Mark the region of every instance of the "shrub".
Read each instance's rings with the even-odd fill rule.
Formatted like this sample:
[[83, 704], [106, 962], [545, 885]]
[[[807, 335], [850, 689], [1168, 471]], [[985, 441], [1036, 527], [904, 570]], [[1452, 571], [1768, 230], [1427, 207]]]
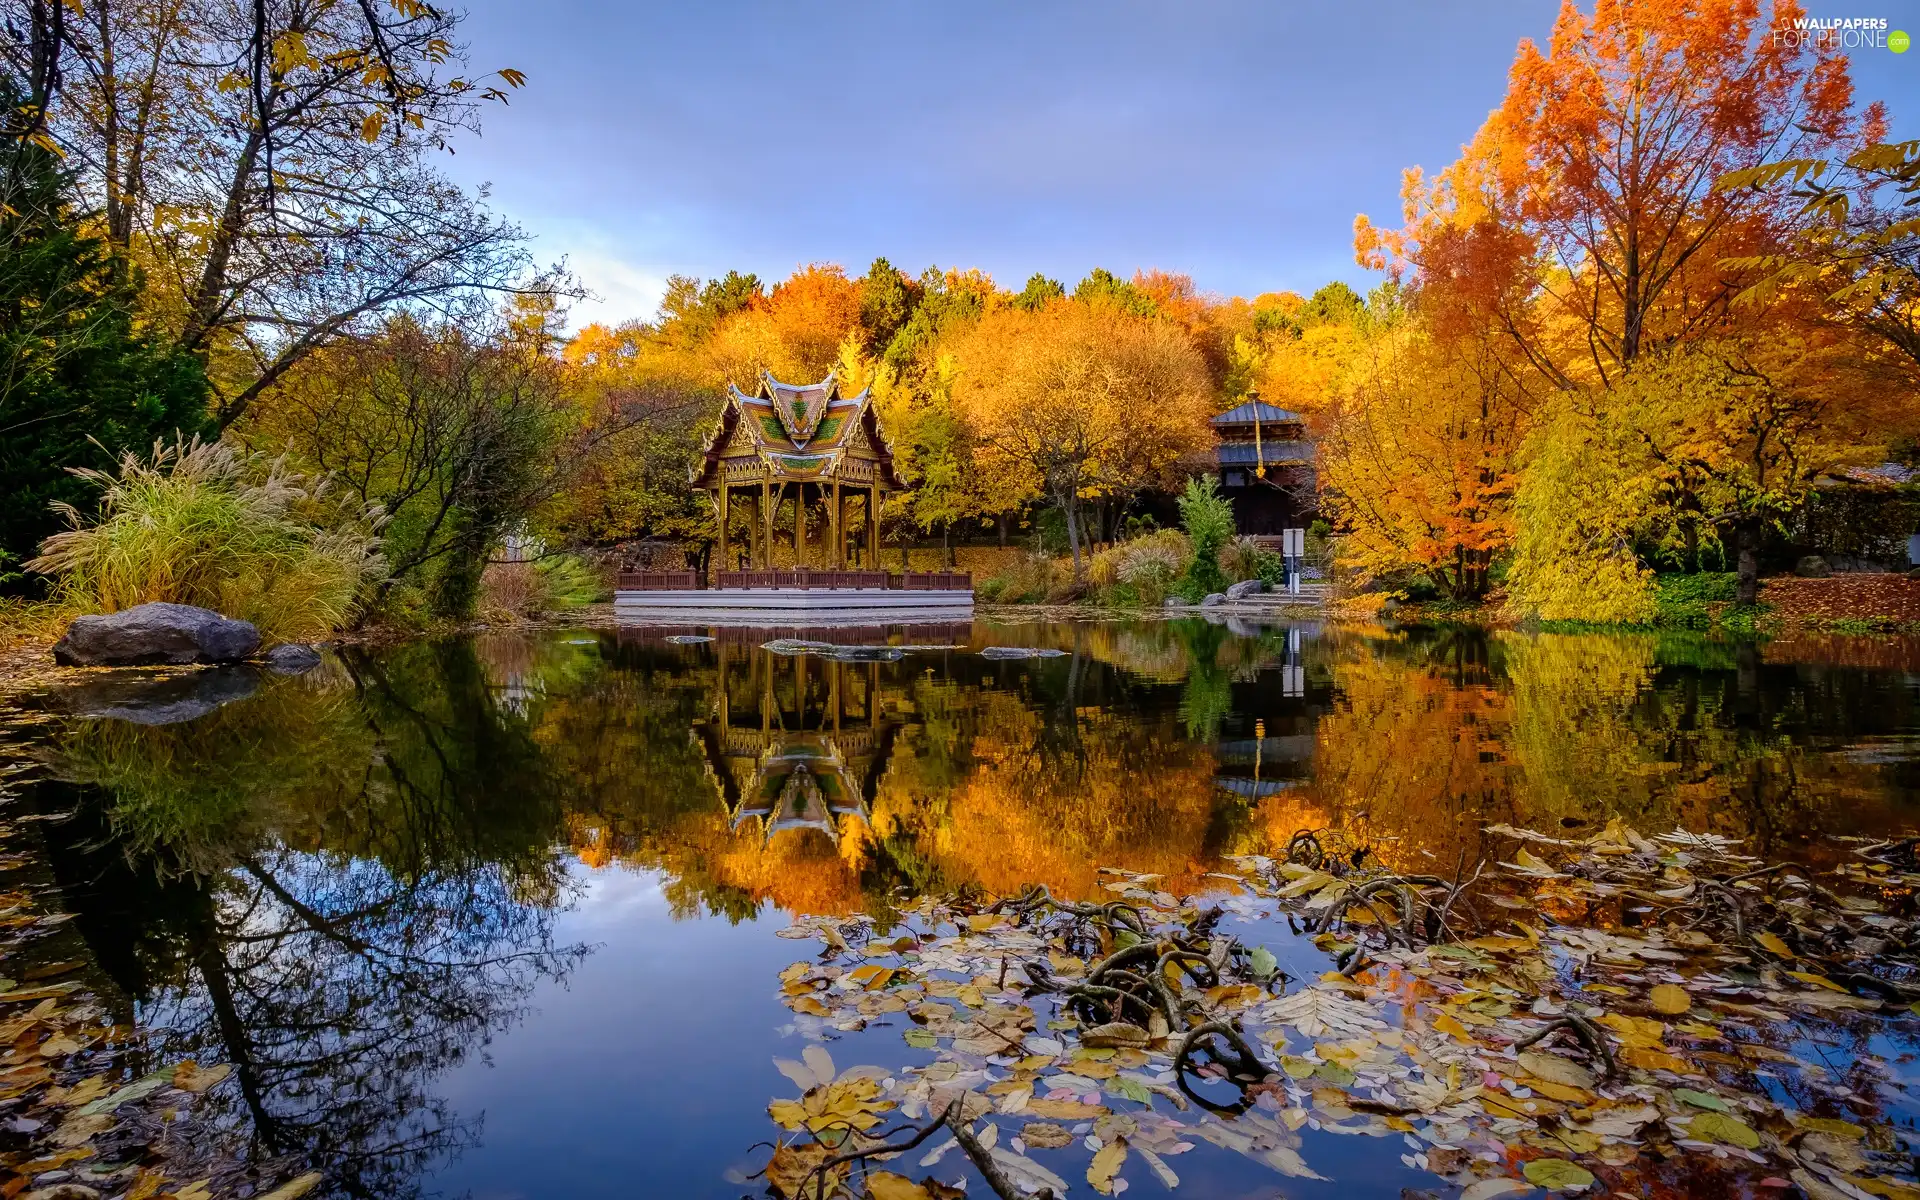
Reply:
[[1126, 552], [1118, 566], [1118, 581], [1131, 589], [1138, 604], [1148, 607], [1160, 606], [1180, 576], [1191, 556], [1187, 537], [1177, 530], [1166, 530], [1126, 543], [1121, 549]]
[[586, 559], [574, 554], [556, 553], [529, 560], [490, 563], [482, 573], [479, 611], [491, 618], [517, 618], [578, 609], [603, 600], [608, 590], [599, 572]]
[[1738, 577], [1736, 572], [1705, 572], [1689, 574], [1664, 574], [1656, 577], [1654, 587], [1654, 621], [1659, 624], [1679, 628], [1706, 629], [1714, 625], [1716, 606], [1722, 612], [1736, 600]]
[[1027, 555], [980, 585], [979, 594], [990, 602], [1014, 604], [1044, 602], [1056, 593], [1062, 576], [1070, 577], [1070, 572], [1059, 569], [1054, 561], [1043, 555]]
[[1210, 593], [1222, 591], [1229, 583], [1221, 568], [1220, 553], [1234, 535], [1235, 529], [1233, 514], [1228, 501], [1219, 493], [1216, 480], [1211, 476], [1200, 476], [1189, 481], [1179, 501], [1182, 524], [1189, 542], [1191, 553], [1180, 589], [1186, 600], [1197, 601]]
[[1286, 581], [1286, 561], [1284, 555], [1260, 547], [1252, 536], [1240, 536], [1232, 539], [1220, 555], [1221, 566], [1230, 582], [1258, 579], [1268, 591], [1284, 589]]
[[193, 604], [255, 623], [266, 642], [317, 636], [341, 627], [352, 615], [363, 585], [384, 571], [371, 515], [330, 504], [326, 483], [286, 472], [283, 462], [242, 455], [226, 444], [193, 439], [170, 445], [155, 443], [151, 463], [129, 453], [122, 457], [117, 475], [80, 468], [74, 473], [102, 489], [98, 516], [90, 521], [69, 505], [56, 506], [73, 527], [46, 540], [28, 568], [57, 577], [55, 595], [66, 607], [115, 612], [150, 600]]

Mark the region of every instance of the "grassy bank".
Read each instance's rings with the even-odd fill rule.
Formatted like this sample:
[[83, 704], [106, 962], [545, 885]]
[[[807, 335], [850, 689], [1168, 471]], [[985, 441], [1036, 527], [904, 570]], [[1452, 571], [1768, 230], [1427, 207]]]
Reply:
[[[1784, 576], [1762, 580], [1758, 603], [1742, 606], [1735, 601], [1737, 579], [1733, 573], [1665, 574], [1656, 578], [1653, 620], [1634, 627], [1715, 631], [1741, 636], [1778, 636], [1797, 633], [1851, 635], [1920, 634], [1920, 580], [1893, 573], [1836, 575], [1822, 580]], [[1479, 604], [1438, 601], [1384, 603], [1379, 611], [1397, 621], [1413, 623], [1467, 623], [1507, 627], [1533, 623], [1513, 611], [1498, 594]], [[1618, 628], [1617, 623], [1575, 619], [1540, 623], [1548, 629]]]

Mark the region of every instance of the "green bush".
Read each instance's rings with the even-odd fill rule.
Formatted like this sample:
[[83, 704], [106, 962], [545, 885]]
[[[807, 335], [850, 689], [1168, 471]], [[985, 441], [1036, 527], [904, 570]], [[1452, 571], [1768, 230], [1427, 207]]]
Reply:
[[193, 439], [169, 446], [156, 442], [151, 462], [124, 454], [117, 475], [87, 469], [75, 473], [102, 488], [97, 517], [88, 519], [72, 506], [58, 506], [73, 528], [48, 538], [28, 568], [56, 577], [55, 596], [65, 607], [86, 611], [117, 611], [153, 600], [197, 605], [254, 623], [266, 642], [320, 636], [340, 627], [351, 617], [363, 586], [384, 570], [368, 516], [330, 504], [325, 483], [286, 473], [282, 464], [242, 455], [226, 444]]
[[1181, 596], [1190, 602], [1197, 602], [1209, 594], [1224, 591], [1230, 582], [1221, 566], [1220, 553], [1234, 536], [1235, 526], [1231, 506], [1219, 492], [1216, 480], [1211, 476], [1200, 476], [1189, 481], [1179, 501], [1182, 524], [1190, 546], [1191, 556], [1179, 589]]
[[1715, 624], [1711, 605], [1732, 603], [1736, 599], [1737, 574], [1732, 572], [1705, 572], [1693, 574], [1662, 574], [1655, 578], [1654, 589], [1655, 623], [1677, 628], [1705, 629]]

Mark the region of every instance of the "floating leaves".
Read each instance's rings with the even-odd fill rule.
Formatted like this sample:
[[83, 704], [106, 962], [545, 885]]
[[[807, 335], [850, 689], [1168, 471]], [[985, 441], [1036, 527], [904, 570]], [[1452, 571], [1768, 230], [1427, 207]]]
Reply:
[[1556, 1191], [1575, 1192], [1589, 1188], [1596, 1180], [1592, 1173], [1576, 1164], [1562, 1159], [1552, 1158], [1533, 1159], [1524, 1164], [1523, 1173], [1527, 1180], [1541, 1187]]
[[1717, 1111], [1704, 1111], [1692, 1118], [1687, 1127], [1693, 1136], [1702, 1140], [1718, 1142], [1751, 1150], [1760, 1146], [1760, 1137], [1756, 1131], [1729, 1113]]
[[1652, 988], [1649, 994], [1650, 1005], [1657, 1012], [1669, 1015], [1678, 1015], [1687, 1012], [1692, 1006], [1691, 997], [1684, 988], [1673, 984], [1660, 984]]
[[[1905, 1017], [1914, 997], [1850, 994], [1869, 956], [1920, 938], [1920, 924], [1895, 926], [1899, 903], [1762, 866], [1714, 837], [1645, 837], [1618, 820], [1586, 840], [1507, 832], [1525, 844], [1462, 907], [1434, 877], [1396, 876], [1374, 859], [1308, 837], [1305, 863], [1240, 858], [1229, 897], [1176, 897], [1160, 878], [1105, 872], [1114, 902], [924, 900], [890, 930], [847, 919], [807, 921], [827, 953], [782, 972], [781, 993], [807, 1037], [847, 1037], [883, 1017], [932, 1062], [838, 1073], [818, 1045], [781, 1067], [803, 1092], [769, 1109], [785, 1128], [815, 1141], [864, 1138], [887, 1110], [921, 1121], [958, 1099], [981, 1152], [1019, 1189], [1067, 1191], [1047, 1154], [1068, 1155], [1096, 1194], [1117, 1195], [1149, 1174], [1164, 1188], [1180, 1186], [1177, 1155], [1205, 1142], [1285, 1176], [1319, 1180], [1312, 1140], [1332, 1134], [1406, 1141], [1402, 1162], [1447, 1176], [1461, 1200], [1524, 1194], [1634, 1192], [1650, 1180], [1641, 1164], [1712, 1155], [1719, 1173], [1752, 1169], [1740, 1187], [1790, 1177], [1810, 1194], [1920, 1200], [1911, 1180], [1874, 1173], [1910, 1161], [1904, 1134], [1863, 1124], [1872, 1101], [1848, 1092], [1837, 1116], [1793, 1113], [1749, 1081], [1797, 1075], [1819, 1095], [1824, 1070], [1771, 1032], [1838, 1011], [1851, 1021], [1876, 1008]], [[1252, 940], [1284, 913], [1327, 960], [1304, 987], [1281, 972], [1275, 951], [1212, 932], [1226, 910]], [[1907, 872], [1855, 868], [1863, 884], [1920, 891], [1920, 860]], [[865, 1194], [941, 1195], [938, 1184], [900, 1175]], [[1818, 947], [1837, 920], [1873, 931]], [[930, 1166], [957, 1143], [951, 1140], [924, 1153]]]
[[1305, 1038], [1316, 1040], [1331, 1036], [1350, 1037], [1385, 1028], [1385, 1024], [1368, 1005], [1349, 999], [1338, 991], [1316, 986], [1262, 1007], [1260, 1016], [1270, 1024], [1295, 1028]]

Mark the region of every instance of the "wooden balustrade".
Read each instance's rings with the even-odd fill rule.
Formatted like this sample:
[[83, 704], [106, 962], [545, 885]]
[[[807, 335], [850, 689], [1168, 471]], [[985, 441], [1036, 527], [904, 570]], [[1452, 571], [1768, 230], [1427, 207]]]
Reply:
[[[892, 573], [882, 570], [836, 570], [803, 568], [714, 572], [714, 586], [721, 589], [879, 589], [919, 591], [971, 590], [971, 573], [950, 571]], [[703, 590], [706, 585], [697, 571], [625, 571], [618, 576], [617, 589], [634, 591], [678, 591]]]
[[677, 571], [650, 571], [622, 572], [618, 575], [616, 585], [619, 590], [663, 591], [683, 591], [700, 590], [703, 586], [699, 572], [691, 570]]

